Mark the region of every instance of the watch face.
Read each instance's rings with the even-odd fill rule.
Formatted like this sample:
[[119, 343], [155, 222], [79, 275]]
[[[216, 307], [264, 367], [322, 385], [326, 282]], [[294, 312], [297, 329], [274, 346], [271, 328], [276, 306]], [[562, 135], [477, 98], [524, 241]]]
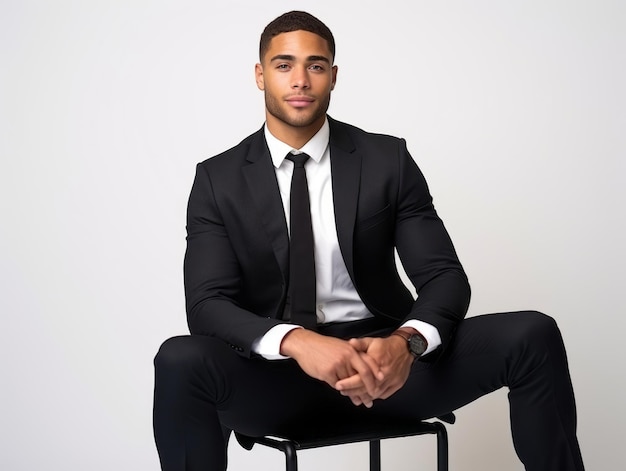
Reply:
[[427, 345], [424, 339], [419, 335], [412, 335], [409, 339], [409, 349], [411, 353], [417, 356], [421, 356], [427, 348]]

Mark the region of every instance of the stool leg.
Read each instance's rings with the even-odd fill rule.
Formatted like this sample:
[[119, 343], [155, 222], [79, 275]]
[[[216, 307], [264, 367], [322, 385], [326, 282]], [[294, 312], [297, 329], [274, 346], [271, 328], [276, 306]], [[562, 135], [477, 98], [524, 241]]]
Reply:
[[380, 440], [376, 439], [369, 442], [370, 450], [370, 471], [381, 471], [381, 461], [380, 444]]
[[448, 471], [448, 443], [447, 432], [445, 426], [441, 423], [435, 423], [437, 430], [437, 471]]
[[282, 444], [282, 451], [284, 452], [286, 460], [286, 471], [297, 471], [298, 468], [296, 450], [294, 446], [291, 442], [287, 441]]

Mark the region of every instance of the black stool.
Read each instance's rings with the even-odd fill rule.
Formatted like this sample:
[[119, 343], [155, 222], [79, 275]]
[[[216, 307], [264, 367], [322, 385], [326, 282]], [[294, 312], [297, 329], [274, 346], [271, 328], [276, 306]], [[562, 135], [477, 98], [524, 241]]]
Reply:
[[[297, 471], [297, 450], [303, 450], [352, 443], [368, 441], [370, 450], [370, 471], [381, 471], [380, 440], [385, 439], [428, 434], [437, 434], [437, 471], [448, 471], [448, 444], [446, 428], [443, 423], [436, 421], [431, 422], [421, 421], [399, 421], [378, 422], [362, 425], [357, 427], [352, 425], [350, 429], [326, 431], [321, 435], [319, 431], [311, 432], [304, 431], [301, 435], [288, 437], [251, 437], [235, 432], [236, 437], [241, 446], [250, 451], [255, 443], [273, 448], [281, 451], [285, 454], [286, 462], [286, 471]], [[452, 425], [456, 420], [454, 414], [450, 413], [437, 418]]]

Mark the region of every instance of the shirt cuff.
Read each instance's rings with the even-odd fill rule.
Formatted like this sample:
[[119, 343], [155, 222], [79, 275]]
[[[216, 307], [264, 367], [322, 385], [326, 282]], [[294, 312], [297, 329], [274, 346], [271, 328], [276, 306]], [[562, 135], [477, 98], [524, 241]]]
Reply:
[[426, 340], [428, 344], [427, 349], [424, 351], [423, 356], [431, 352], [441, 345], [441, 338], [437, 328], [432, 325], [422, 321], [413, 319], [404, 323], [401, 327], [409, 327], [413, 328], [419, 332]]
[[286, 334], [292, 330], [303, 327], [292, 324], [278, 324], [266, 332], [263, 336], [256, 339], [252, 345], [252, 351], [257, 354], [268, 360], [278, 360], [291, 358], [280, 354], [280, 348], [282, 341]]

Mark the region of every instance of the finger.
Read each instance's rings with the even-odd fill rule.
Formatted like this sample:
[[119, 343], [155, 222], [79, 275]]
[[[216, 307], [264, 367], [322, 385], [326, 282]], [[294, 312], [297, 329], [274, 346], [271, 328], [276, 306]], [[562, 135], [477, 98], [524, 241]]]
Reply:
[[377, 398], [368, 394], [359, 377], [356, 375], [353, 377], [343, 380], [341, 385], [339, 385], [338, 389], [341, 394], [350, 398], [354, 405], [364, 405], [369, 408], [373, 406], [373, 401]]
[[370, 342], [372, 341], [367, 338], [353, 338], [349, 340], [350, 345], [358, 351], [365, 352], [369, 346]]
[[358, 354], [353, 357], [351, 363], [352, 366], [359, 375], [369, 395], [374, 396], [379, 385], [377, 379], [379, 371], [378, 365], [374, 362], [367, 363], [363, 358], [364, 354]]
[[359, 374], [356, 374], [349, 377], [340, 380], [335, 383], [334, 387], [339, 391], [345, 392], [345, 395], [349, 395], [360, 389], [366, 391], [365, 386]]
[[369, 337], [362, 338], [354, 338], [349, 340], [350, 345], [356, 350], [361, 353], [361, 357], [366, 363], [369, 367], [378, 381], [382, 381], [384, 378], [384, 374], [379, 364], [375, 358], [369, 354], [369, 350], [371, 346], [374, 339]]
[[376, 360], [370, 355], [363, 353], [361, 356], [362, 360], [368, 365], [374, 374], [376, 379], [380, 382], [384, 380], [385, 375], [382, 369]]
[[364, 405], [365, 407], [370, 408], [373, 406], [373, 401], [369, 396], [365, 395], [366, 396], [358, 396], [350, 397], [352, 403], [356, 406]]
[[363, 405], [368, 408], [371, 408], [373, 405], [373, 400], [370, 396], [365, 394], [366, 395], [361, 395], [358, 397], [358, 401]]
[[353, 395], [349, 396], [350, 399], [352, 403], [356, 406], [363, 405], [368, 408], [371, 408], [373, 405], [373, 399], [365, 393], [363, 394], [357, 395]]

